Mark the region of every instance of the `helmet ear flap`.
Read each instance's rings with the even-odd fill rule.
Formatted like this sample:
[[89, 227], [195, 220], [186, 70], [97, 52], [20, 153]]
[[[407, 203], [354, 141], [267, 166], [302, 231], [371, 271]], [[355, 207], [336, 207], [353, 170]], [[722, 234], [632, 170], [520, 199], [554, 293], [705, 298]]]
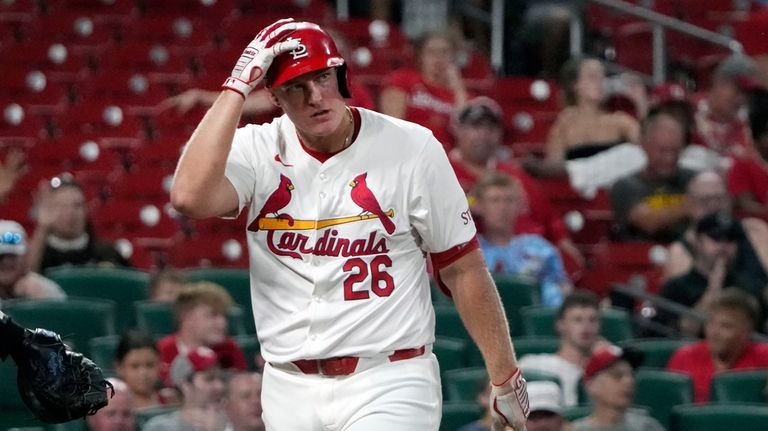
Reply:
[[345, 63], [337, 67], [337, 77], [339, 92], [344, 98], [351, 98], [351, 93], [350, 93], [348, 84], [349, 78], [349, 72], [346, 63]]

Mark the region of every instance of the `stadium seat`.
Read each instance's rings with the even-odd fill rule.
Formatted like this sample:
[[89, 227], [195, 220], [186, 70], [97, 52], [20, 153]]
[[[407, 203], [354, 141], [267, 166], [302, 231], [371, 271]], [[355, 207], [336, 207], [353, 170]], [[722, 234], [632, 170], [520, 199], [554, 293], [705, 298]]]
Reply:
[[260, 345], [256, 334], [245, 334], [241, 335], [234, 336], [235, 341], [242, 351], [245, 357], [249, 370], [253, 371], [257, 371], [256, 360], [257, 356], [260, 352]]
[[89, 340], [95, 337], [115, 334], [115, 314], [116, 307], [114, 301], [99, 299], [70, 299], [66, 300], [37, 300], [33, 301], [19, 300], [12, 300], [4, 302], [2, 310], [21, 325], [31, 328], [45, 328], [59, 333], [64, 341], [71, 343], [73, 348], [88, 355]]
[[710, 405], [687, 405], [677, 406], [673, 408], [670, 431], [688, 431], [692, 430], [701, 431], [746, 430], [763, 430], [768, 429], [768, 406], [760, 405], [708, 404]]
[[[140, 329], [152, 335], [156, 338], [160, 338], [176, 331], [175, 317], [174, 316], [173, 305], [169, 303], [161, 303], [149, 301], [138, 301], [133, 304], [135, 309], [137, 326]], [[255, 333], [255, 330], [247, 331], [243, 316], [244, 310], [239, 306], [234, 306], [230, 312], [228, 319], [229, 334], [234, 336]]]
[[[555, 324], [557, 309], [534, 306], [524, 307], [520, 310], [525, 335], [530, 336], [557, 336]], [[614, 308], [602, 308], [601, 314], [602, 335], [610, 341], [615, 343], [632, 338], [632, 329], [630, 316], [626, 311]]]
[[440, 427], [440, 431], [457, 431], [463, 426], [479, 419], [483, 413], [480, 405], [474, 401], [456, 402], [451, 402], [443, 403], [442, 410], [442, 415]]
[[760, 369], [758, 370], [736, 370], [719, 372], [714, 375], [711, 384], [711, 398], [713, 402], [722, 403], [765, 403], [766, 399], [766, 384], [768, 381], [768, 369]]
[[44, 424], [35, 418], [29, 410], [25, 406], [20, 397], [16, 382], [17, 380], [17, 368], [11, 357], [0, 363], [0, 398], [0, 430], [4, 430], [8, 428], [15, 427], [43, 426]]
[[179, 268], [204, 267], [243, 269], [248, 267], [248, 254], [242, 227], [237, 232], [229, 233], [225, 231], [215, 233], [194, 235], [176, 244], [169, 252], [169, 264], [174, 267]]
[[436, 337], [434, 344], [433, 342], [432, 350], [439, 362], [441, 374], [449, 370], [464, 368], [468, 366], [468, 345], [466, 340], [460, 338], [446, 337]]
[[137, 429], [143, 429], [147, 422], [154, 417], [157, 416], [170, 413], [178, 410], [178, 406], [161, 406], [159, 407], [154, 407], [142, 409], [136, 412], [136, 423]]
[[61, 286], [68, 296], [73, 297], [108, 299], [114, 301], [117, 307], [115, 319], [118, 331], [122, 332], [132, 327], [134, 323], [133, 302], [146, 299], [149, 280], [149, 274], [145, 272], [121, 268], [85, 267], [63, 267], [46, 270], [46, 275]]
[[467, 341], [467, 343], [474, 343], [463, 324], [458, 311], [453, 305], [435, 305], [434, 307], [436, 320], [435, 329], [436, 336], [441, 336], [457, 338]]
[[556, 374], [544, 371], [538, 370], [529, 370], [522, 368], [523, 376], [528, 382], [535, 381], [548, 381], [561, 385], [560, 378]]
[[523, 325], [519, 310], [523, 307], [535, 305], [539, 303], [539, 292], [540, 288], [538, 284], [512, 276], [498, 274], [494, 274], [493, 277], [497, 287], [510, 327], [510, 333], [514, 336], [523, 334]]
[[[660, 370], [640, 369], [635, 374], [636, 386], [634, 403], [648, 408], [651, 415], [661, 423], [668, 430], [672, 408], [678, 405], [693, 403], [693, 384], [691, 378], [685, 374]], [[689, 428], [693, 430], [698, 428]]]
[[116, 349], [121, 337], [120, 335], [110, 335], [106, 336], [92, 338], [89, 342], [90, 359], [94, 361], [104, 372], [106, 376], [115, 375], [114, 362]]
[[657, 338], [649, 338], [645, 339], [642, 338], [638, 339], [633, 339], [625, 340], [620, 343], [621, 347], [631, 347], [643, 353], [643, 361], [641, 366], [645, 368], [652, 368], [665, 369], [669, 359], [676, 350], [681, 347], [691, 343], [691, 340], [679, 339]]
[[443, 383], [446, 388], [447, 401], [474, 401], [477, 395], [488, 381], [488, 375], [485, 367], [468, 367], [468, 368], [449, 370], [443, 373]]
[[558, 337], [536, 336], [524, 336], [520, 337], [514, 337], [513, 340], [516, 357], [521, 358], [529, 354], [554, 353], [559, 349], [560, 344], [560, 340]]

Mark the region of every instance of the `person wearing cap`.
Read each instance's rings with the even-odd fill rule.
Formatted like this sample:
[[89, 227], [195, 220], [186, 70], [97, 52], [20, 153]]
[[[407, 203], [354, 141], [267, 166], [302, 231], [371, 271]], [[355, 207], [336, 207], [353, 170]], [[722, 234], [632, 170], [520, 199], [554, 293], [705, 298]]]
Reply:
[[692, 139], [695, 144], [704, 146], [724, 156], [745, 157], [751, 145], [751, 133], [744, 109], [747, 101], [746, 93], [761, 87], [758, 76], [759, 71], [753, 60], [742, 54], [734, 54], [719, 63], [713, 73], [711, 85], [704, 96], [696, 105], [694, 117], [695, 129]]
[[113, 394], [109, 399], [108, 405], [99, 410], [96, 414], [86, 417], [87, 426], [89, 431], [135, 431], [136, 427], [136, 423], [135, 406], [133, 394], [124, 381], [116, 378], [109, 378], [108, 380], [113, 386]]
[[[701, 312], [705, 311], [714, 296], [729, 286], [735, 286], [744, 290], [761, 302], [768, 282], [768, 274], [745, 233], [743, 224], [726, 213], [713, 213], [701, 218], [695, 226], [695, 236], [691, 244], [693, 261], [691, 269], [686, 273], [667, 281], [662, 287], [660, 293], [662, 297]], [[698, 336], [701, 327], [700, 320], [686, 316], [677, 317], [667, 312], [660, 312], [657, 318], [660, 322], [674, 326], [686, 336]]]
[[486, 263], [493, 273], [508, 274], [532, 281], [540, 286], [541, 305], [554, 308], [560, 306], [564, 297], [573, 289], [557, 248], [539, 235], [533, 234], [514, 235], [514, 230], [518, 212], [522, 204], [521, 195], [523, 191], [519, 182], [503, 173], [492, 173], [483, 178], [474, 188], [472, 194], [476, 201], [474, 211], [482, 218], [483, 231], [479, 238], [480, 243]]
[[53, 281], [35, 272], [28, 270], [26, 263], [28, 248], [28, 239], [25, 229], [17, 222], [10, 220], [0, 220], [0, 301], [18, 298], [39, 299], [66, 299], [66, 295], [59, 285]]
[[629, 349], [622, 349], [615, 346], [611, 346], [596, 351], [585, 366], [584, 375], [584, 382], [586, 390], [593, 404], [593, 411], [586, 417], [573, 422], [573, 431], [663, 431], [664, 429], [658, 421], [646, 414], [629, 409], [633, 404], [635, 385], [634, 370], [639, 366], [642, 360], [642, 353]]
[[225, 389], [222, 372], [216, 353], [211, 349], [204, 347], [199, 347], [177, 356], [171, 365], [169, 374], [171, 383], [181, 392], [182, 402], [178, 410], [152, 418], [143, 426], [142, 431], [223, 431], [228, 423], [223, 404]]
[[[429, 260], [436, 285], [453, 298], [458, 311], [482, 353], [493, 385], [490, 397], [497, 407], [493, 417], [497, 429], [508, 425], [523, 431], [528, 406], [525, 382], [517, 365], [506, 318], [495, 286], [482, 257], [467, 199], [454, 175], [442, 144], [423, 126], [348, 104], [347, 65], [329, 34], [316, 24], [283, 19], [264, 28], [246, 49], [223, 86], [223, 90], [190, 139], [178, 163], [171, 191], [171, 203], [180, 213], [191, 218], [234, 217], [247, 207], [247, 228], [253, 313], [265, 366], [262, 392], [263, 420], [270, 430], [322, 429], [329, 423], [350, 431], [374, 429], [437, 430], [440, 423], [441, 392], [438, 361], [430, 349], [435, 338], [435, 319], [427, 266]], [[284, 114], [268, 123], [237, 128], [246, 96], [262, 82]]]
[[562, 218], [554, 210], [548, 198], [533, 178], [512, 160], [504, 159], [500, 153], [503, 141], [504, 129], [502, 108], [493, 99], [480, 95], [470, 100], [457, 112], [452, 121], [452, 128], [455, 139], [455, 146], [449, 153], [449, 160], [462, 188], [469, 195], [471, 207], [474, 203], [471, 191], [478, 181], [485, 176], [494, 172], [502, 172], [517, 180], [522, 186], [517, 218], [513, 224], [515, 234], [539, 234], [554, 244], [575, 263], [581, 266], [585, 260], [583, 255], [573, 242]]
[[527, 425], [527, 431], [566, 431], [571, 430], [571, 426], [563, 416], [564, 407], [559, 386], [555, 383], [550, 381], [531, 381], [528, 387], [531, 413]]
[[684, 127], [675, 117], [664, 113], [653, 113], [644, 120], [641, 132], [641, 142], [647, 161], [643, 170], [620, 179], [612, 187], [610, 193], [615, 221], [618, 226], [618, 236], [623, 240], [637, 240], [661, 242], [671, 242], [681, 234], [687, 225], [689, 209], [685, 199], [685, 190], [694, 173], [678, 165], [679, 157], [684, 145]]
[[713, 376], [719, 372], [729, 370], [742, 370], [768, 367], [768, 343], [752, 342], [751, 337], [760, 319], [760, 310], [757, 300], [739, 288], [727, 288], [713, 295], [707, 306], [705, 330], [705, 340], [681, 347], [672, 355], [666, 367], [670, 371], [681, 372], [690, 375], [693, 381], [694, 398], [697, 403], [704, 403], [710, 401], [710, 389]]
[[226, 383], [225, 408], [231, 427], [231, 431], [265, 431], [264, 423], [261, 417], [262, 413], [261, 399], [262, 375], [258, 373], [250, 372], [236, 372], [228, 377]]

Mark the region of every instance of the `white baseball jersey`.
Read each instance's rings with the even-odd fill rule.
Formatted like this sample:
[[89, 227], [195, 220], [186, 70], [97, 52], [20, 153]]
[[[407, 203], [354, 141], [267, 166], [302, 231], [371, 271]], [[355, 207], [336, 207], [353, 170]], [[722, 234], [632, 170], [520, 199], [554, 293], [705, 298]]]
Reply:
[[247, 126], [237, 130], [227, 162], [226, 175], [237, 191], [240, 209], [249, 204], [247, 237], [249, 250], [253, 312], [264, 358], [271, 362], [351, 356], [371, 357], [434, 342], [434, 314], [431, 305], [425, 252], [442, 252], [471, 240], [476, 234], [465, 197], [441, 145], [426, 128], [357, 107], [360, 117], [359, 131], [352, 145], [321, 163], [304, 149], [290, 120], [285, 114], [268, 124]]

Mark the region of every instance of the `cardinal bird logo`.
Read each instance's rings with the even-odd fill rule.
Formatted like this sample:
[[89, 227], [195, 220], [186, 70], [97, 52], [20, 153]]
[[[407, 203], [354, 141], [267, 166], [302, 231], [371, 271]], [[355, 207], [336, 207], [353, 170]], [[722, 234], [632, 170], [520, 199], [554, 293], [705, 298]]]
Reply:
[[354, 203], [364, 211], [360, 214], [367, 212], [373, 214], [378, 217], [388, 234], [392, 234], [396, 226], [388, 216], [382, 209], [378, 201], [366, 183], [367, 172], [355, 177], [348, 185], [352, 188], [351, 197]]
[[258, 215], [251, 224], [248, 229], [254, 231], [259, 231], [259, 222], [268, 215], [273, 214], [278, 218], [287, 219], [290, 227], [294, 224], [293, 218], [287, 214], [279, 214], [278, 212], [290, 202], [292, 195], [291, 191], [295, 188], [292, 182], [287, 176], [281, 174], [279, 184], [276, 190], [271, 193]]

